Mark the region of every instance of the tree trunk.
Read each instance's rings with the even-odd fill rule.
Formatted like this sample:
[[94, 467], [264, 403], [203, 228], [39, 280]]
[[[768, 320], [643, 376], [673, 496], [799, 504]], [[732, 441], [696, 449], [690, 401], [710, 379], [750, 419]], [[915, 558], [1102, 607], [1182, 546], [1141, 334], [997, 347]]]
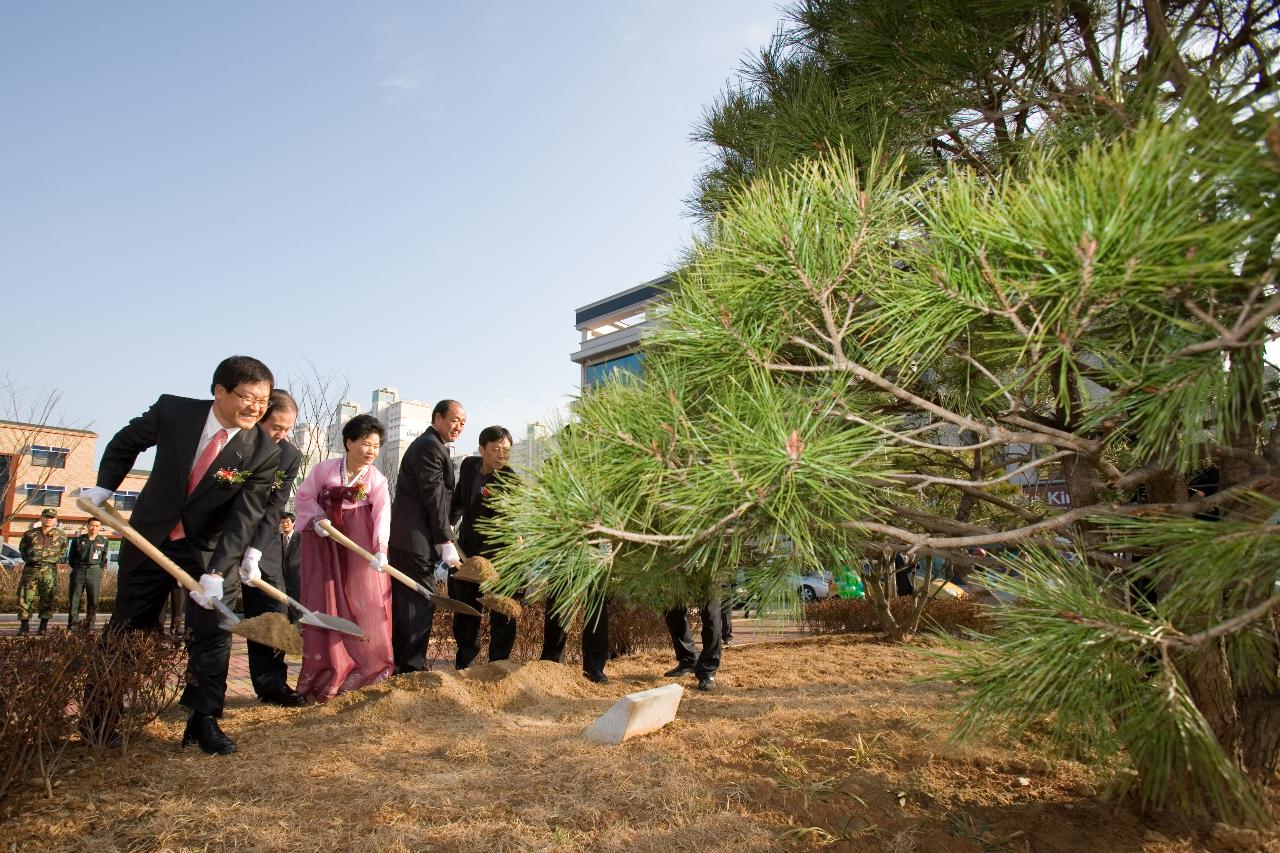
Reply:
[[1235, 701], [1235, 691], [1228, 663], [1225, 656], [1223, 640], [1219, 639], [1207, 644], [1196, 651], [1179, 658], [1176, 664], [1188, 688], [1194, 703], [1215, 735], [1229, 759], [1238, 767], [1243, 766], [1241, 721]]

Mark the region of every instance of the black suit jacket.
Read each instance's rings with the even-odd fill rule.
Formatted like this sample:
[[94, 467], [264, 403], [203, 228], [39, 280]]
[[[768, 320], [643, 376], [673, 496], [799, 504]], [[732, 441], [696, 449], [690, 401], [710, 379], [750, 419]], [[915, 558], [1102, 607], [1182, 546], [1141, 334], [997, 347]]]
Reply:
[[[288, 440], [282, 440], [278, 445], [280, 452], [276, 476], [269, 494], [265, 511], [254, 533], [251, 544], [265, 555], [267, 547], [272, 543], [273, 538], [278, 542], [280, 536], [279, 521], [293, 494], [302, 457], [299, 449]], [[275, 484], [283, 473], [283, 478], [278, 489]]]
[[[156, 461], [131, 515], [130, 524], [149, 541], [159, 546], [181, 519], [188, 540], [197, 548], [206, 571], [227, 576], [238, 564], [265, 509], [281, 451], [260, 427], [239, 431], [223, 449], [188, 497], [187, 483], [212, 402], [163, 394], [150, 408], [119, 431], [107, 445], [99, 469], [97, 486], [115, 491], [133, 466], [139, 453], [155, 446]], [[135, 568], [146, 560], [140, 551], [125, 539], [118, 560], [122, 572]], [[242, 484], [218, 483], [214, 474], [223, 467], [251, 473]]]
[[[454, 516], [461, 515], [461, 524], [458, 531], [458, 545], [466, 555], [490, 557], [494, 549], [476, 528], [477, 522], [495, 514], [483, 492], [486, 484], [482, 471], [482, 459], [478, 456], [471, 456], [464, 459], [461, 464], [456, 488], [453, 497]], [[509, 467], [498, 470], [488, 481], [489, 486], [496, 486], [518, 476]]]
[[278, 589], [289, 591], [284, 584], [286, 580], [291, 574], [296, 580], [300, 570], [300, 533], [296, 530], [290, 538], [287, 548], [283, 545], [282, 538], [283, 534], [277, 529], [276, 533], [260, 546], [262, 553], [260, 568], [264, 578]]
[[455, 477], [448, 449], [434, 427], [429, 428], [411, 443], [401, 462], [391, 511], [390, 546], [437, 559], [436, 545], [454, 540], [450, 524]]

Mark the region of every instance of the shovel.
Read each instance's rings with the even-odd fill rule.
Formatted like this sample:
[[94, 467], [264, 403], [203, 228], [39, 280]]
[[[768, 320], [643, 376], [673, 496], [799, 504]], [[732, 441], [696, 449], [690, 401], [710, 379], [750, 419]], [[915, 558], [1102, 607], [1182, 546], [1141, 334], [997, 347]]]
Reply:
[[356, 624], [343, 618], [320, 612], [313, 611], [264, 580], [259, 579], [251, 582], [251, 585], [260, 590], [270, 597], [295, 609], [301, 614], [299, 621], [302, 624], [321, 628], [358, 637], [364, 637], [366, 633]]
[[[266, 614], [243, 621], [219, 598], [211, 598], [210, 603], [219, 615], [219, 626], [225, 630], [291, 654], [301, 654], [302, 646], [300, 634], [284, 617], [277, 613]], [[153, 562], [168, 573], [182, 586], [189, 590], [204, 593], [201, 585], [129, 524], [110, 503], [99, 506], [82, 497], [77, 499], [77, 506], [83, 511], [116, 530], [136, 546]]]
[[[442, 609], [465, 614], [479, 618], [481, 614], [471, 606], [464, 603], [436, 593], [389, 564], [382, 567], [396, 580], [422, 594]], [[318, 523], [338, 543], [349, 549], [371, 563], [374, 558], [372, 554], [336, 529], [327, 519], [323, 519]]]

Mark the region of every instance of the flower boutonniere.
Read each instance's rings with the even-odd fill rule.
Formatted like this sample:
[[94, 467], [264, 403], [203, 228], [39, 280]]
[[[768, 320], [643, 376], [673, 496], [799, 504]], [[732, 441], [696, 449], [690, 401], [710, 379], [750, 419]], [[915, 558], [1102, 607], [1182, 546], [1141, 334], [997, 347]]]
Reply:
[[230, 485], [238, 485], [242, 484], [252, 475], [252, 471], [244, 471], [233, 468], [224, 468], [216, 471], [214, 477], [217, 482]]
[[361, 482], [354, 485], [349, 499], [353, 501], [362, 501], [368, 498], [368, 491], [364, 483]]
[[276, 491], [282, 488], [286, 481], [286, 472], [278, 470], [276, 472], [271, 490]]
[[490, 497], [491, 493], [489, 488], [487, 485], [482, 487], [481, 492], [481, 496], [486, 499]]

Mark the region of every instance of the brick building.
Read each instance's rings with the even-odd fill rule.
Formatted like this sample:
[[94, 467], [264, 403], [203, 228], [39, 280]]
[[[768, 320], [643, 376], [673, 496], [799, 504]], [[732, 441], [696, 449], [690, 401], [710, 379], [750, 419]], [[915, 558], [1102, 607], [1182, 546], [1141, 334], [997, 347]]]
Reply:
[[[60, 526], [70, 536], [79, 534], [88, 516], [77, 508], [75, 500], [79, 487], [95, 483], [97, 474], [95, 464], [97, 434], [92, 431], [0, 420], [0, 492], [2, 496], [0, 538], [5, 544], [16, 546], [24, 532], [39, 520], [40, 514], [47, 506], [58, 509]], [[149, 473], [143, 469], [130, 472], [116, 494], [115, 506], [128, 518]], [[108, 529], [103, 532], [114, 540], [119, 540], [112, 530]]]

